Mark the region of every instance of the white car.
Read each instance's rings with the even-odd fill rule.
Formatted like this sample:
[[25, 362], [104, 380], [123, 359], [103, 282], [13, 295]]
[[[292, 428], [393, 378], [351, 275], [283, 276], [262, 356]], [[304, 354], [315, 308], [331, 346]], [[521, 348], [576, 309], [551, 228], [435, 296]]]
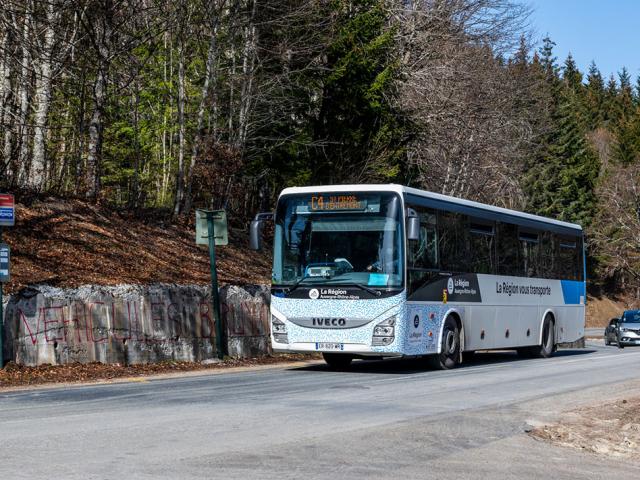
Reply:
[[619, 348], [624, 348], [624, 346], [636, 345], [640, 345], [640, 310], [627, 310], [621, 317], [617, 327], [617, 343]]

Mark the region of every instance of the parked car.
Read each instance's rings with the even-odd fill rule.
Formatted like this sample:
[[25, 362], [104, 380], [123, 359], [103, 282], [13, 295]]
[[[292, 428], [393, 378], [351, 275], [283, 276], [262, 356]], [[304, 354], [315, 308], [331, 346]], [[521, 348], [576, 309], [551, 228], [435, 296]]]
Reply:
[[640, 345], [640, 310], [629, 310], [625, 311], [617, 324], [616, 331], [616, 342], [619, 348], [624, 348], [624, 346], [633, 345]]
[[604, 335], [605, 345], [610, 345], [617, 342], [617, 332], [618, 324], [620, 320], [619, 318], [614, 318], [610, 320], [608, 325], [604, 331]]

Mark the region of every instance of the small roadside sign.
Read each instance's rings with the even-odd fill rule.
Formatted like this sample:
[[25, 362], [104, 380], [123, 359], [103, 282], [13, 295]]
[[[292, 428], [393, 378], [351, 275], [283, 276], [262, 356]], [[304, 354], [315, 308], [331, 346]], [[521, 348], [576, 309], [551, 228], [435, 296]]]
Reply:
[[10, 282], [10, 247], [6, 244], [0, 242], [0, 282], [5, 283]]
[[208, 245], [209, 249], [212, 293], [212, 302], [214, 310], [215, 325], [216, 331], [216, 345], [218, 358], [222, 360], [224, 358], [223, 331], [221, 319], [217, 272], [216, 263], [216, 246], [228, 244], [227, 216], [225, 210], [218, 210], [214, 211], [197, 209], [196, 212], [196, 245]]
[[215, 246], [224, 246], [228, 245], [228, 237], [227, 218], [225, 210], [216, 210], [212, 211], [202, 210], [196, 210], [196, 244], [201, 245], [209, 245], [208, 215], [211, 215], [213, 219]]
[[14, 196], [10, 194], [0, 194], [0, 227], [5, 226], [14, 226], [15, 220], [15, 205]]

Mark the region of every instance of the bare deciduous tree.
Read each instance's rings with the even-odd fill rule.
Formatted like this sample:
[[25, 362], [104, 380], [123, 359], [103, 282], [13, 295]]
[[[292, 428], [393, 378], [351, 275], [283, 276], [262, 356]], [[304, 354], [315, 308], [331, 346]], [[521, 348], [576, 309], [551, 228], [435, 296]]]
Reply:
[[397, 12], [398, 31], [404, 74], [399, 86], [399, 107], [408, 113], [415, 127], [415, 139], [408, 153], [409, 161], [417, 171], [416, 184], [446, 194], [517, 207], [522, 205], [518, 176], [523, 162], [517, 160], [533, 134], [526, 113], [517, 105], [522, 88], [500, 58], [500, 54], [514, 49], [527, 17], [527, 9], [509, 0], [473, 0], [421, 1], [417, 0]]

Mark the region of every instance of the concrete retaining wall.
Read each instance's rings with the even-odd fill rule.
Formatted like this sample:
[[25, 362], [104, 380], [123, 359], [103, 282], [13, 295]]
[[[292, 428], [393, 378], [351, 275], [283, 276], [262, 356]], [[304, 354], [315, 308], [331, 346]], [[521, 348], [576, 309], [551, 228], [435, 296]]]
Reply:
[[[75, 289], [61, 289], [43, 286], [28, 288], [10, 298], [5, 307], [4, 358], [23, 365], [60, 364], [75, 362], [93, 362], [135, 364], [170, 360], [195, 362], [216, 358], [216, 329], [210, 299], [210, 288], [198, 286], [184, 286], [160, 284], [147, 286], [125, 285], [113, 287], [86, 286]], [[235, 357], [253, 357], [270, 353], [269, 332], [269, 291], [267, 286], [225, 286], [220, 290], [222, 322], [228, 354]]]

